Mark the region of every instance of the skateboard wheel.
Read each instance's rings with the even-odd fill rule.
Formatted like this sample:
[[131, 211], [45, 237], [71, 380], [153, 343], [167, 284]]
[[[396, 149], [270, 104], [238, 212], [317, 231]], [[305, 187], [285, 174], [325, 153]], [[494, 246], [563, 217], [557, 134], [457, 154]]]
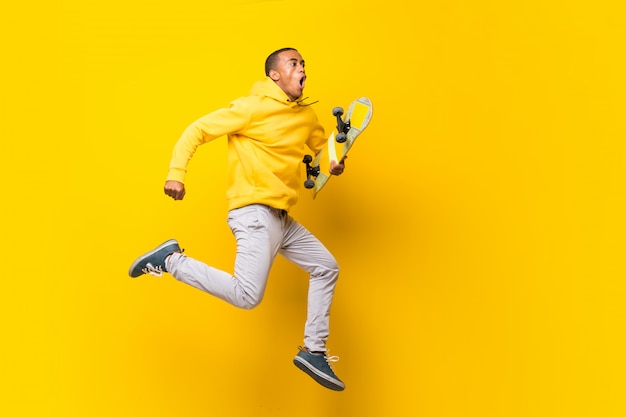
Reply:
[[307, 164], [311, 162], [312, 162], [312, 156], [310, 155], [305, 155], [303, 161], [303, 163]]
[[342, 143], [346, 142], [347, 138], [347, 135], [344, 133], [338, 133], [336, 137], [336, 142], [338, 143]]
[[344, 109], [341, 107], [335, 107], [332, 112], [333, 116], [342, 116], [344, 112]]
[[314, 187], [315, 186], [315, 182], [314, 181], [309, 179], [310, 180], [306, 180], [304, 183], [305, 188], [310, 189]]

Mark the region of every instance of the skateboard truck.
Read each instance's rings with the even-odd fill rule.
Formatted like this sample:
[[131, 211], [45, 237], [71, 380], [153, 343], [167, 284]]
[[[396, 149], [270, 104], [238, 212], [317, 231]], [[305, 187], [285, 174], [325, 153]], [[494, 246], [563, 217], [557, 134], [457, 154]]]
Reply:
[[346, 135], [350, 129], [350, 119], [344, 122], [341, 117], [344, 113], [344, 109], [341, 107], [335, 107], [333, 110], [333, 114], [337, 119], [337, 127], [338, 133], [336, 137], [336, 142], [340, 143], [344, 143], [347, 139]]
[[305, 188], [310, 189], [315, 186], [315, 182], [310, 177], [317, 178], [320, 172], [320, 166], [313, 167], [309, 164], [313, 161], [312, 155], [305, 155], [303, 161], [306, 165], [306, 173], [307, 179], [304, 183]]

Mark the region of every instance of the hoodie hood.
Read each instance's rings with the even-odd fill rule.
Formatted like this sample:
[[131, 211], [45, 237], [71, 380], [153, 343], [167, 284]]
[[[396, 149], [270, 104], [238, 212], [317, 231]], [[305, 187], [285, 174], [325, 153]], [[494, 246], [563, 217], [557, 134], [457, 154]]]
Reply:
[[295, 101], [291, 101], [285, 92], [269, 77], [265, 77], [265, 78], [254, 83], [249, 94], [252, 96], [257, 96], [270, 98], [285, 105], [292, 107], [301, 106], [308, 106], [317, 103], [317, 101], [310, 103], [302, 103], [309, 97], [302, 98], [302, 96], [298, 97]]
[[254, 83], [251, 89], [250, 95], [268, 97], [285, 104], [290, 104], [292, 103], [289, 99], [286, 93], [269, 77], [265, 77], [265, 78], [261, 80]]

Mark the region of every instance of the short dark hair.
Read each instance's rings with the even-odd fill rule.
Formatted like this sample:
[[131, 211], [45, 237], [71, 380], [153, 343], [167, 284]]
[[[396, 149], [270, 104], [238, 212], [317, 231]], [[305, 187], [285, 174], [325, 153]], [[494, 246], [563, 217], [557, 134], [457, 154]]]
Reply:
[[278, 55], [283, 52], [288, 51], [296, 51], [296, 49], [287, 47], [288, 48], [282, 48], [278, 50], [275, 51], [268, 56], [265, 62], [265, 75], [268, 76], [271, 70], [275, 69], [276, 66], [278, 61]]

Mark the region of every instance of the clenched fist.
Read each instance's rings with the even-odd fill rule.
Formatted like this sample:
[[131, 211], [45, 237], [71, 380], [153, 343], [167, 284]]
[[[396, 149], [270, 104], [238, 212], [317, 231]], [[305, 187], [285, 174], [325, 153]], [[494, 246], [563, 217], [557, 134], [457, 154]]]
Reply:
[[165, 194], [169, 196], [175, 200], [182, 200], [186, 193], [184, 184], [178, 181], [169, 180], [165, 182], [164, 190]]

